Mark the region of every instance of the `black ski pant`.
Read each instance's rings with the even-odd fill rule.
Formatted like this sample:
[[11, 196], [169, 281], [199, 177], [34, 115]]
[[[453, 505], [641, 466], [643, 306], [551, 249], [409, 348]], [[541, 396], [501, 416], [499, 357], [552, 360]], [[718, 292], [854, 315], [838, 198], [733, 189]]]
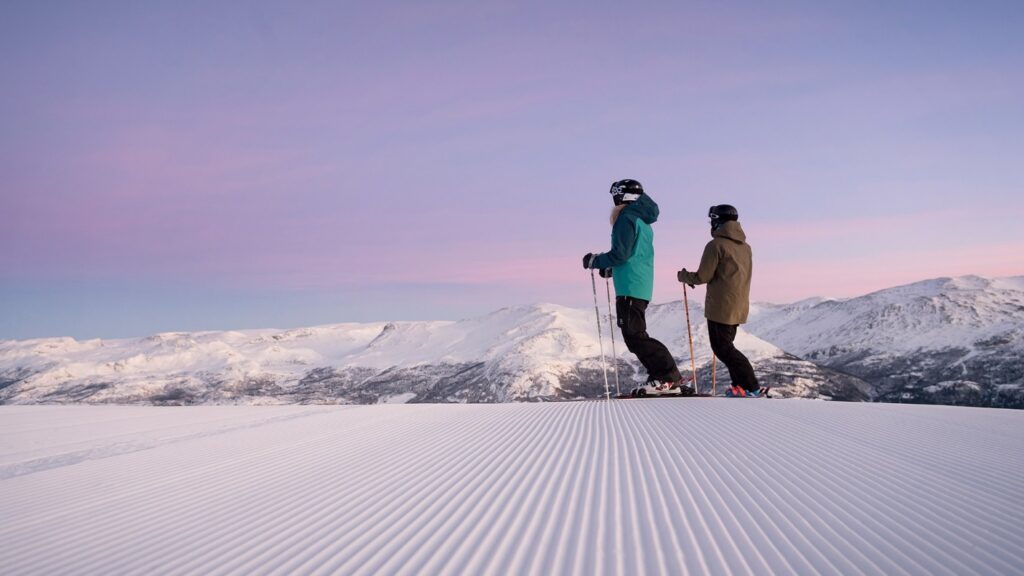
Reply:
[[734, 386], [739, 386], [748, 391], [755, 391], [759, 389], [759, 384], [753, 369], [747, 357], [734, 347], [734, 341], [737, 331], [737, 326], [723, 324], [708, 320], [708, 330], [711, 348], [719, 360], [723, 362], [727, 368]]
[[628, 297], [618, 296], [616, 300], [617, 323], [621, 330], [624, 341], [629, 351], [635, 354], [648, 373], [649, 379], [665, 382], [676, 382], [683, 379], [671, 354], [661, 342], [649, 336], [647, 332], [645, 313], [649, 301]]

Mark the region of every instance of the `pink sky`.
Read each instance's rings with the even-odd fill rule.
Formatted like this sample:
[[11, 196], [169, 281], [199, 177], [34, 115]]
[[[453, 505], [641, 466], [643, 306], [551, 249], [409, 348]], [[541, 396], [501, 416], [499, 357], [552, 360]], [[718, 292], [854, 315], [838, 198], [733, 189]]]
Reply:
[[292, 6], [259, 2], [148, 5], [129, 10], [111, 3], [19, 3], [0, 7], [0, 73], [14, 90], [0, 92], [0, 338], [51, 335], [131, 335], [162, 330], [247, 327], [377, 319], [459, 318], [506, 306], [544, 301], [587, 307], [592, 294], [579, 256], [608, 248], [609, 183], [626, 177], [640, 180], [663, 210], [657, 231], [656, 302], [678, 298], [675, 269], [695, 266], [707, 236], [706, 209], [714, 203], [736, 204], [755, 251], [754, 299], [781, 302], [819, 295], [842, 297], [941, 275], [1024, 275], [1024, 169], [1024, 75], [1024, 8], [1015, 4], [939, 8], [920, 2], [857, 6], [674, 3], [610, 6], [528, 3], [315, 2]]

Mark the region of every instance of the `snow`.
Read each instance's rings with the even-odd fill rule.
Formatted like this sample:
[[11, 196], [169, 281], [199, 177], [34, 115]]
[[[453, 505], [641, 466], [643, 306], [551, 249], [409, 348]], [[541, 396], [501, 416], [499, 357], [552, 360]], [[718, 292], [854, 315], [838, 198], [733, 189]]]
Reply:
[[[90, 402], [121, 401], [129, 397], [149, 398], [185, 384], [200, 388], [267, 378], [287, 388], [295, 386], [312, 370], [322, 368], [382, 371], [471, 363], [486, 363], [489, 375], [509, 375], [509, 394], [520, 399], [557, 396], [563, 375], [575, 373], [583, 362], [599, 370], [601, 347], [597, 334], [594, 309], [576, 309], [550, 304], [505, 308], [484, 316], [457, 321], [369, 323], [349, 323], [288, 330], [261, 330], [162, 334], [133, 339], [78, 341], [68, 338], [0, 342], [0, 382], [9, 372], [18, 380], [21, 370], [30, 374], [21, 385], [15, 403], [50, 402], [69, 386], [103, 385], [103, 389], [88, 397]], [[688, 339], [682, 302], [650, 306], [648, 317], [649, 331], [668, 346], [676, 357], [689, 359]], [[711, 361], [711, 352], [701, 306], [690, 304], [698, 366]], [[741, 330], [736, 343], [753, 360], [776, 357], [782, 350]], [[602, 315], [604, 354], [611, 360], [612, 350], [606, 314]], [[616, 349], [621, 360], [636, 360], [627, 350], [616, 327]]]
[[969, 358], [976, 348], [994, 344], [1011, 344], [1024, 354], [1024, 332], [1021, 321], [1024, 316], [1024, 277], [992, 278], [964, 276], [955, 278], [939, 278], [887, 289], [847, 300], [807, 300], [786, 306], [759, 304], [753, 307], [748, 330], [789, 352], [801, 355], [834, 347], [895, 355], [911, 355], [920, 350], [940, 350], [953, 347], [968, 350], [964, 358]]
[[261, 574], [322, 573], [361, 574], [1024, 574], [1024, 458], [1024, 411], [780, 400], [675, 399], [526, 404], [224, 407], [0, 406], [0, 564], [5, 574]]

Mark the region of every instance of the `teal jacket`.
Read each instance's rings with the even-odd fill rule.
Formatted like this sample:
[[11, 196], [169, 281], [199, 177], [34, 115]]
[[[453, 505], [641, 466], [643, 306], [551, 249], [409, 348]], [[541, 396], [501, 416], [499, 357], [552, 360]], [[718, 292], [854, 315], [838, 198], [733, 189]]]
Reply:
[[659, 209], [656, 203], [648, 196], [644, 194], [621, 210], [612, 228], [612, 247], [609, 252], [598, 254], [591, 266], [599, 269], [612, 268], [616, 295], [651, 301], [653, 292], [654, 264], [653, 231], [650, 225], [657, 221]]

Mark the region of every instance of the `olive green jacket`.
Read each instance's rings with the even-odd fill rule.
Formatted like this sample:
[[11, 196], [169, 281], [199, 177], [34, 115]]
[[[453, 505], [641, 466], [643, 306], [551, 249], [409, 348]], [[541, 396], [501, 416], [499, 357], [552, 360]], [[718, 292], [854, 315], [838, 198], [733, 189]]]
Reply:
[[752, 272], [752, 249], [745, 241], [746, 236], [739, 222], [729, 220], [712, 233], [713, 239], [705, 247], [698, 270], [694, 272], [680, 272], [680, 279], [688, 284], [708, 284], [705, 303], [705, 317], [709, 320], [728, 325], [744, 324], [747, 320], [749, 312], [749, 296]]

